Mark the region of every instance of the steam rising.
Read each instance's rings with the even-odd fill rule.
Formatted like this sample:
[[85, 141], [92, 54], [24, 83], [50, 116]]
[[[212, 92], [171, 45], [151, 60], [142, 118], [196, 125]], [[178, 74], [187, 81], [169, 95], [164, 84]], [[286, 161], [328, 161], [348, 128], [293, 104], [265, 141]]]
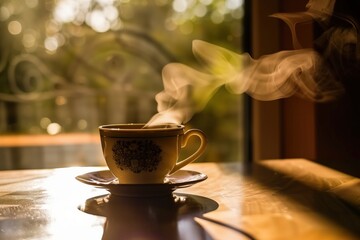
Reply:
[[[335, 79], [331, 79], [331, 73], [322, 68], [322, 60], [318, 53], [311, 49], [307, 49], [288, 51], [283, 51], [273, 54], [264, 56], [256, 60], [251, 58], [249, 54], [245, 53], [241, 55], [215, 45], [195, 39], [192, 46], [193, 52], [203, 67], [203, 72], [179, 63], [171, 63], [165, 66], [162, 73], [164, 88], [156, 97], [158, 105], [158, 113], [150, 120], [149, 124], [174, 123], [178, 124], [188, 122], [196, 112], [201, 111], [218, 88], [224, 85], [229, 91], [235, 94], [247, 93], [252, 97], [259, 100], [273, 100], [287, 97], [297, 94], [312, 100], [323, 101], [330, 99], [341, 92], [341, 86]], [[321, 77], [316, 73], [322, 71]]]
[[199, 40], [194, 40], [192, 47], [193, 53], [199, 62], [202, 68], [198, 70], [180, 63], [171, 63], [165, 66], [162, 73], [164, 88], [156, 97], [158, 105], [158, 113], [147, 124], [154, 125], [164, 123], [172, 123], [179, 124], [188, 122], [194, 114], [202, 110], [219, 87], [224, 86], [232, 93], [237, 94], [245, 93], [256, 99], [266, 101], [289, 97], [293, 95], [297, 95], [312, 101], [327, 101], [336, 97], [344, 91], [342, 85], [336, 78], [336, 70], [329, 68], [329, 60], [335, 51], [339, 52], [342, 57], [347, 53], [344, 49], [350, 45], [356, 48], [355, 54], [351, 51], [355, 62], [359, 62], [359, 51], [358, 28], [353, 24], [348, 29], [332, 28], [318, 39], [328, 42], [320, 56], [320, 52], [310, 48], [305, 49], [300, 45], [296, 35], [296, 24], [314, 19], [323, 23], [327, 23], [334, 7], [334, 0], [323, 1], [324, 5], [315, 4], [314, 0], [308, 3], [309, 10], [305, 12], [292, 14], [284, 13], [271, 15], [285, 21], [293, 33], [293, 41], [295, 50], [283, 51], [269, 55], [262, 56], [258, 59], [254, 59], [247, 53], [239, 54], [218, 46]]

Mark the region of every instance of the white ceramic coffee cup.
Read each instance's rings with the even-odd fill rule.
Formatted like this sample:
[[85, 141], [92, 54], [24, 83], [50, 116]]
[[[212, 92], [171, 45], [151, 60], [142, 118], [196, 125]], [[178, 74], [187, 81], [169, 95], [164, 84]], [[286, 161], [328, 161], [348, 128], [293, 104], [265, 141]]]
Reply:
[[[183, 167], [199, 158], [205, 150], [207, 144], [206, 135], [200, 130], [196, 129], [184, 130], [184, 125], [177, 125], [173, 124], [165, 125], [159, 125], [152, 127], [144, 127], [144, 124], [111, 124], [100, 126], [99, 129], [103, 154], [110, 171], [118, 178], [120, 183], [125, 184], [143, 184], [164, 183], [166, 176], [175, 172]], [[182, 148], [186, 146], [189, 138], [195, 136], [200, 139], [200, 145], [194, 153], [185, 159], [179, 161], [179, 154]]]

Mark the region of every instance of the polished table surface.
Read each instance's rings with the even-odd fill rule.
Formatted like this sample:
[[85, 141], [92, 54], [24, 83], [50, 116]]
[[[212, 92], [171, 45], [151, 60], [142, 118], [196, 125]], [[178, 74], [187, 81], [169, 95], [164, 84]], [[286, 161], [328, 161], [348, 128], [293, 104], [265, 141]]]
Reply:
[[189, 165], [185, 168], [207, 174], [208, 179], [187, 188], [177, 189], [173, 195], [159, 197], [133, 198], [110, 195], [106, 190], [87, 185], [76, 180], [77, 175], [105, 169], [100, 167], [80, 167], [56, 169], [0, 171], [0, 239], [137, 239], [222, 239], [272, 239], [277, 240], [286, 239], [360, 239], [360, 180], [356, 178], [319, 165], [304, 159], [288, 159], [286, 160], [267, 160], [247, 167], [240, 163], [197, 163]]

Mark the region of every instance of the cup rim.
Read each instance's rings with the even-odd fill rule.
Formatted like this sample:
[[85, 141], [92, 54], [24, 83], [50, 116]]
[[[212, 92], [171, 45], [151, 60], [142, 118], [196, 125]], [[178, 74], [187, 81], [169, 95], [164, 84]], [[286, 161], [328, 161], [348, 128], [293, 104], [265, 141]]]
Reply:
[[147, 128], [141, 128], [147, 124], [143, 123], [124, 123], [122, 124], [107, 124], [99, 126], [100, 135], [111, 137], [144, 137], [155, 136], [153, 137], [171, 136], [183, 134], [185, 126], [180, 124], [162, 124]]

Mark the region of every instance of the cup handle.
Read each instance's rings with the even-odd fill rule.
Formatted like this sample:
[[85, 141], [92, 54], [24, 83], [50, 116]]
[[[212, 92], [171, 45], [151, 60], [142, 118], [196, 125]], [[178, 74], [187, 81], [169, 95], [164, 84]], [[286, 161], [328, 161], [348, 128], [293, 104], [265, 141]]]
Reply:
[[195, 136], [199, 138], [200, 140], [200, 145], [198, 149], [191, 155], [185, 159], [177, 163], [174, 167], [169, 174], [169, 175], [174, 173], [183, 167], [199, 158], [204, 152], [207, 144], [207, 139], [205, 135], [201, 130], [195, 129], [190, 129], [185, 132], [183, 136], [181, 144], [181, 148], [184, 148], [187, 144], [187, 143], [190, 138], [190, 137]]

